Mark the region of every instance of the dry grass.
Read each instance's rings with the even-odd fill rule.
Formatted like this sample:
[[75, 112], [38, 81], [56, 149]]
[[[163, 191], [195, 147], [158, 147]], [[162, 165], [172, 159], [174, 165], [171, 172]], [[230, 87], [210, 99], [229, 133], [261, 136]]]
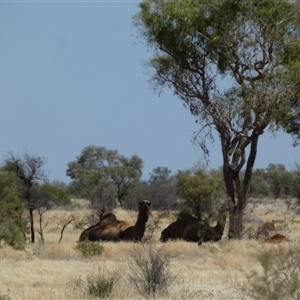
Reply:
[[[17, 251], [5, 245], [0, 249], [0, 295], [7, 295], [12, 299], [89, 299], [87, 294], [74, 283], [79, 276], [84, 279], [104, 269], [111, 271], [121, 275], [110, 295], [110, 299], [141, 299], [141, 297], [128, 282], [128, 259], [131, 251], [137, 244], [126, 242], [115, 243], [109, 242], [103, 244], [105, 251], [101, 256], [86, 258], [76, 249], [77, 241], [82, 230], [76, 226], [76, 222], [88, 219], [90, 212], [83, 201], [77, 201], [76, 209], [69, 211], [54, 210], [45, 213], [45, 221], [47, 225], [44, 230], [45, 246], [38, 243], [28, 245], [25, 251]], [[243, 289], [247, 284], [247, 271], [259, 267], [256, 258], [256, 253], [260, 250], [267, 250], [277, 245], [265, 244], [258, 240], [243, 240], [237, 241], [224, 239], [216, 243], [206, 243], [199, 247], [196, 243], [189, 243], [181, 241], [174, 241], [163, 244], [159, 242], [160, 233], [168, 224], [174, 220], [174, 216], [161, 215], [154, 211], [148, 222], [148, 230], [152, 230], [151, 234], [147, 233], [147, 242], [155, 243], [163, 249], [170, 259], [170, 270], [176, 277], [176, 283], [169, 292], [169, 299], [247, 299]], [[298, 246], [300, 239], [300, 216], [291, 211], [287, 211], [286, 205], [279, 204], [278, 202], [271, 201], [253, 206], [249, 205], [252, 214], [264, 221], [274, 220], [279, 233], [286, 235]], [[115, 211], [118, 218], [134, 222], [137, 213], [119, 210]], [[62, 241], [58, 243], [63, 223], [71, 216], [75, 216], [75, 222], [70, 223], [65, 230]], [[85, 228], [90, 224], [85, 221]]]

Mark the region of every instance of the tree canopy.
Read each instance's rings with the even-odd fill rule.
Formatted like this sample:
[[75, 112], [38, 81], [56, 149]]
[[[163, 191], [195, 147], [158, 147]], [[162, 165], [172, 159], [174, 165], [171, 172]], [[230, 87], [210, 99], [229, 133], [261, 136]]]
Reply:
[[[140, 11], [134, 17], [134, 23], [141, 37], [155, 53], [146, 65], [151, 69], [151, 79], [154, 89], [170, 88], [180, 98], [199, 124], [200, 129], [195, 135], [195, 140], [203, 150], [205, 155], [209, 154], [207, 143], [208, 137], [214, 140], [213, 130], [217, 131], [220, 142], [223, 160], [223, 175], [227, 193], [234, 205], [230, 212], [229, 237], [240, 237], [242, 229], [242, 218], [249, 194], [252, 172], [257, 152], [259, 137], [268, 129], [274, 132], [280, 128], [293, 135], [296, 145], [300, 136], [300, 2], [284, 0], [276, 2], [265, 0], [242, 1], [230, 0], [215, 1], [197, 0], [180, 0], [176, 1], [144, 0], [140, 5]], [[245, 167], [244, 178], [240, 177], [240, 171]]]
[[183, 199], [187, 207], [191, 209], [194, 216], [199, 220], [209, 219], [213, 217], [217, 219], [220, 211], [226, 204], [226, 198], [222, 182], [218, 173], [214, 170], [210, 171], [203, 167], [201, 167], [194, 171], [182, 171], [178, 172], [177, 177], [177, 193], [180, 198]]
[[136, 154], [129, 158], [119, 154], [117, 150], [110, 150], [103, 147], [99, 147], [92, 145], [84, 148], [76, 160], [68, 163], [67, 175], [74, 181], [71, 184], [74, 190], [83, 197], [85, 197], [91, 201], [94, 206], [102, 206], [101, 209], [103, 209], [105, 203], [113, 202], [116, 198], [121, 204], [129, 196], [142, 174], [143, 161]]

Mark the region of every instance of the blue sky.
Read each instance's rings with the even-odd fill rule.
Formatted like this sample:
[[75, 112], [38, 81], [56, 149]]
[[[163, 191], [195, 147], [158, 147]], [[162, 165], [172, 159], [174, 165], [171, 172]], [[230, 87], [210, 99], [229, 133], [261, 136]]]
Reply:
[[[148, 179], [150, 171], [159, 166], [167, 167], [174, 172], [190, 168], [199, 160], [203, 160], [202, 152], [191, 143], [192, 134], [198, 128], [188, 110], [184, 108], [180, 100], [172, 95], [172, 91], [165, 91], [160, 97], [151, 90], [142, 62], [147, 60], [151, 55], [146, 46], [140, 43], [132, 24], [132, 17], [138, 10], [138, 2], [119, 1], [113, 2], [67, 2], [52, 1], [44, 2], [0, 2], [0, 155], [2, 162], [8, 151], [21, 155], [25, 149], [30, 153], [42, 156], [48, 160], [44, 168], [49, 171], [49, 179], [69, 182], [69, 178], [65, 175], [68, 162], [75, 160], [85, 146], [91, 145], [102, 146], [113, 149], [126, 156], [138, 155], [144, 160], [143, 179]], [[270, 163], [282, 163], [289, 169], [293, 167], [295, 161], [299, 161], [299, 147], [293, 149], [291, 137], [281, 133], [275, 139], [267, 131], [260, 139], [255, 168], [265, 168]], [[209, 168], [218, 168], [222, 163], [219, 140], [208, 146], [211, 152]]]

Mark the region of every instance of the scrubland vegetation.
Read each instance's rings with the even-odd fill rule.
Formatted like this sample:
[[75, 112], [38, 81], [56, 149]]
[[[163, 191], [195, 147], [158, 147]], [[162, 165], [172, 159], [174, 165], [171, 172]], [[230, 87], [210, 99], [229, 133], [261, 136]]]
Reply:
[[[202, 164], [196, 165], [191, 169], [172, 174], [168, 168], [160, 167], [154, 169], [148, 181], [141, 181], [140, 165], [134, 172], [131, 165], [141, 161], [134, 157], [129, 160], [102, 147], [91, 147], [93, 156], [79, 157], [77, 162], [69, 165], [74, 177], [69, 185], [56, 182], [51, 183], [43, 180], [42, 159], [25, 153], [23, 158], [11, 154], [0, 173], [0, 208], [3, 216], [0, 222], [0, 299], [87, 299], [98, 298], [121, 299], [146, 299], [150, 298], [173, 299], [298, 299], [300, 289], [299, 228], [300, 218], [299, 193], [299, 168], [288, 172], [282, 165], [271, 165], [265, 170], [255, 170], [249, 199], [244, 216], [242, 235], [239, 239], [228, 239], [229, 225], [228, 216], [222, 239], [216, 242], [206, 242], [201, 245], [180, 240], [161, 243], [160, 237], [162, 230], [177, 219], [179, 212], [184, 208], [190, 209], [191, 213], [201, 224], [217, 222], [220, 210], [228, 215], [231, 205], [223, 209], [226, 199], [221, 170], [207, 170]], [[104, 212], [113, 212], [119, 220], [125, 220], [134, 224], [137, 218], [137, 206], [140, 199], [149, 199], [151, 203], [151, 214], [146, 226], [145, 234], [139, 243], [127, 242], [90, 242], [78, 243], [81, 232], [86, 228], [98, 222]], [[264, 239], [275, 233], [284, 234], [291, 242], [276, 244], [263, 243]], [[93, 157], [98, 157], [94, 167], [84, 165], [87, 161], [94, 162]], [[266, 226], [266, 222], [271, 222], [275, 228], [271, 232]], [[110, 155], [115, 156], [114, 165], [109, 165]], [[108, 164], [101, 165], [104, 153]], [[120, 164], [115, 165], [118, 159]]]
[[[68, 210], [53, 209], [46, 212], [44, 216], [44, 245], [38, 237], [36, 243], [28, 243], [24, 251], [16, 250], [2, 242], [0, 250], [0, 285], [1, 299], [87, 299], [99, 297], [113, 299], [141, 299], [154, 297], [172, 299], [299, 299], [300, 241], [299, 229], [300, 217], [297, 204], [293, 201], [288, 211], [285, 201], [265, 199], [261, 203], [251, 199], [245, 217], [244, 239], [240, 240], [227, 240], [226, 233], [220, 242], [209, 242], [202, 245], [181, 241], [159, 242], [160, 232], [176, 218], [175, 211], [168, 213], [153, 211], [148, 223], [143, 242], [139, 243], [123, 242], [115, 243], [111, 242], [95, 243], [103, 248], [103, 252], [93, 251], [89, 253], [80, 251], [77, 241], [82, 230], [88, 226], [89, 216], [94, 212], [88, 208], [88, 202], [83, 200], [73, 200]], [[286, 235], [293, 242], [280, 244], [263, 244], [264, 237], [274, 232], [262, 232], [261, 227], [265, 221], [273, 221], [279, 233]], [[119, 219], [135, 220], [137, 212], [120, 209], [114, 211]], [[74, 220], [65, 229], [61, 241], [59, 242], [63, 225], [71, 216]], [[146, 284], [153, 278], [152, 291]], [[160, 263], [159, 257], [163, 257], [164, 264]]]

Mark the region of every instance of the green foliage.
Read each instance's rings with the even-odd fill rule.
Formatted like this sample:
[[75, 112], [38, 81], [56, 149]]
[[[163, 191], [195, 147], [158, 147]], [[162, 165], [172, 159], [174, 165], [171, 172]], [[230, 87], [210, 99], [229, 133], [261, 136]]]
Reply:
[[257, 169], [253, 171], [251, 185], [250, 196], [256, 198], [266, 197], [268, 196], [270, 191], [269, 186], [267, 179], [267, 177], [266, 170], [262, 169]]
[[77, 229], [83, 230], [85, 226], [85, 224], [84, 220], [75, 220], [74, 223], [74, 228]]
[[35, 243], [35, 236], [34, 221], [33, 212], [37, 207], [41, 207], [37, 197], [32, 197], [38, 193], [36, 193], [39, 182], [46, 179], [46, 172], [42, 168], [45, 162], [45, 158], [36, 155], [32, 155], [26, 151], [23, 154], [23, 156], [15, 155], [10, 151], [8, 155], [5, 160], [4, 169], [9, 172], [12, 173], [17, 180], [18, 191], [20, 199], [25, 205], [29, 212], [30, 225], [31, 237], [31, 242]]
[[101, 277], [97, 278], [89, 277], [87, 282], [88, 294], [93, 298], [107, 298], [110, 294], [112, 290], [114, 283], [114, 278], [103, 278]]
[[121, 202], [130, 196], [141, 176], [142, 172], [143, 162], [138, 156], [134, 155], [129, 158], [118, 154], [117, 150], [110, 150], [103, 147], [89, 146], [84, 148], [77, 160], [69, 163], [68, 165], [67, 174], [73, 180], [71, 184], [72, 191], [78, 195], [89, 199], [93, 204], [98, 203], [98, 204], [114, 200], [116, 198]]
[[300, 264], [299, 247], [296, 246], [287, 248], [283, 246], [269, 248], [261, 251], [257, 256], [258, 261], [260, 264], [260, 270], [252, 270], [248, 276], [249, 283], [246, 289], [247, 294], [254, 299], [278, 300], [283, 299], [300, 299]]
[[74, 279], [73, 280], [76, 289], [78, 287], [83, 289], [84, 291], [88, 296], [88, 297], [100, 299], [107, 298], [109, 297], [111, 293], [114, 286], [118, 280], [119, 276], [121, 275], [116, 272], [114, 273], [108, 273], [108, 272], [103, 266], [102, 269], [100, 269], [98, 274], [95, 274], [87, 276], [86, 280], [84, 280], [79, 276]]
[[24, 235], [26, 223], [22, 217], [22, 214], [24, 210], [24, 205], [20, 200], [18, 196], [18, 192], [17, 188], [16, 181], [12, 174], [4, 171], [0, 171], [0, 210], [1, 214], [0, 225], [0, 239], [4, 238], [5, 242], [13, 247], [13, 248], [21, 250], [25, 248], [26, 243], [25, 234]]
[[257, 169], [253, 171], [250, 195], [257, 198], [272, 196], [276, 199], [279, 198], [288, 198], [292, 197], [299, 198], [299, 182], [300, 182], [298, 173], [294, 170], [288, 171], [283, 164], [271, 164], [265, 169]]
[[[259, 137], [268, 129], [274, 132], [281, 129], [293, 135], [295, 145], [300, 137], [300, 86], [299, 82], [300, 68], [300, 2], [285, 0], [274, 3], [268, 0], [240, 1], [227, 0], [223, 1], [191, 0], [166, 1], [156, 0], [145, 0], [140, 3], [140, 10], [134, 17], [134, 23], [144, 41], [154, 52], [147, 65], [152, 70], [150, 79], [154, 89], [160, 91], [165, 88], [172, 89], [175, 95], [179, 97], [190, 111], [200, 126], [194, 135], [194, 141], [203, 151], [206, 158], [209, 154], [206, 141], [214, 141], [215, 136], [219, 136], [223, 161], [223, 175], [227, 194], [235, 208], [230, 215], [229, 237], [239, 237], [242, 229], [242, 217], [249, 193], [252, 173], [257, 152]], [[244, 177], [239, 176], [244, 167], [246, 167]], [[218, 135], [213, 134], [214, 129]]]
[[293, 188], [294, 181], [293, 174], [287, 171], [286, 170], [284, 165], [280, 164], [269, 164], [269, 165], [266, 171], [266, 176], [269, 183], [271, 194], [274, 196], [275, 200], [280, 197], [285, 197], [290, 196], [291, 192]]
[[[260, 120], [261, 128], [255, 127], [261, 131], [274, 121], [285, 128], [287, 132], [294, 134], [300, 133], [299, 127], [300, 117], [299, 100], [300, 88], [298, 79], [300, 74], [300, 46], [299, 42], [300, 34], [300, 3], [296, 1], [280, 1], [275, 5], [270, 1], [192, 1], [180, 0], [173, 2], [154, 0], [145, 0], [140, 3], [140, 12], [134, 16], [134, 23], [140, 34], [149, 47], [153, 48], [155, 53], [149, 64], [155, 72], [151, 80], [155, 87], [164, 87], [173, 88], [176, 95], [180, 97], [190, 109], [192, 114], [212, 125], [221, 133], [222, 128], [236, 129], [236, 132], [242, 132], [243, 126], [248, 128], [256, 121]], [[226, 76], [228, 89], [223, 93], [218, 89], [217, 82], [219, 75]], [[225, 116], [232, 127], [225, 123], [219, 123], [216, 119], [225, 121]], [[235, 101], [227, 102], [229, 95]]]
[[55, 205], [60, 206], [67, 205], [71, 203], [70, 201], [70, 197], [66, 189], [60, 187], [55, 185], [48, 182], [45, 182], [41, 187], [41, 192], [48, 197], [49, 201], [52, 201]]
[[90, 242], [82, 242], [77, 244], [76, 249], [77, 249], [86, 257], [91, 256], [102, 255], [103, 251], [104, 253], [104, 249], [103, 245], [98, 242], [92, 242], [88, 241]]
[[222, 182], [222, 178], [220, 173], [214, 170], [209, 172], [203, 167], [202, 167], [194, 171], [189, 171], [179, 172], [177, 176], [177, 194], [184, 200], [186, 205], [191, 208], [194, 215], [200, 220], [208, 216], [216, 216], [219, 212], [221, 208], [225, 194]]
[[150, 177], [149, 182], [152, 183], [161, 183], [165, 182], [169, 179], [171, 172], [167, 167], [158, 167], [154, 169], [153, 170], [150, 174]]

